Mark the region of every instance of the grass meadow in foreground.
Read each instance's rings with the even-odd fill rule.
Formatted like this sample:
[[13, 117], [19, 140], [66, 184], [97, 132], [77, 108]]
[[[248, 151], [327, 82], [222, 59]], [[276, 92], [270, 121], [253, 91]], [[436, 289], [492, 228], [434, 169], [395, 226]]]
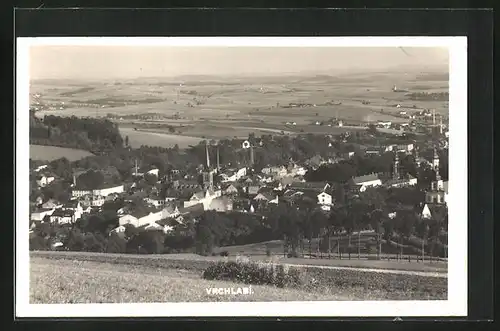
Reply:
[[295, 289], [285, 289], [268, 286], [252, 286], [253, 295], [221, 295], [207, 294], [207, 288], [247, 287], [247, 285], [234, 283], [228, 281], [204, 280], [198, 273], [186, 270], [177, 269], [150, 268], [142, 266], [120, 265], [95, 262], [68, 260], [52, 260], [40, 258], [31, 258], [30, 285], [30, 304], [44, 304], [55, 303], [59, 304], [76, 303], [143, 303], [166, 302], [198, 302], [231, 301], [316, 301], [352, 300], [346, 295], [330, 293], [313, 293]]
[[[207, 294], [206, 289], [212, 287], [248, 287], [242, 282], [224, 279], [202, 280], [202, 273], [214, 262], [204, 261], [171, 261], [164, 259], [145, 258], [128, 260], [124, 257], [96, 256], [97, 260], [92, 260], [92, 256], [74, 254], [57, 256], [30, 256], [30, 303], [73, 303], [172, 302], [249, 301], [304, 301], [411, 300], [446, 299], [447, 279], [428, 277], [411, 277], [400, 275], [376, 275], [369, 273], [360, 278], [360, 273], [354, 271], [350, 272], [332, 273], [325, 270], [305, 270], [306, 278], [318, 280], [314, 285], [294, 288], [282, 288], [266, 285], [252, 285], [255, 294], [236, 296]], [[376, 281], [367, 283], [368, 279], [379, 279]]]

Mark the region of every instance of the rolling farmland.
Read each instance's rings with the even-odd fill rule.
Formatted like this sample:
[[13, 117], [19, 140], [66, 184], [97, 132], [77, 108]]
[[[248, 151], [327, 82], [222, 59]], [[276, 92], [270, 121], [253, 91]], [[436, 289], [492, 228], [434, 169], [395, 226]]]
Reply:
[[[65, 116], [81, 116], [100, 117], [112, 115], [123, 132], [128, 134], [132, 146], [149, 145], [172, 146], [176, 144], [184, 146], [195, 143], [195, 139], [217, 139], [247, 136], [251, 131], [257, 135], [275, 133], [336, 133], [354, 129], [312, 125], [317, 121], [327, 121], [335, 117], [357, 124], [380, 121], [405, 122], [402, 118], [396, 116], [400, 110], [406, 109], [414, 111], [430, 108], [435, 109], [437, 114], [448, 114], [447, 102], [440, 101], [412, 100], [403, 93], [392, 93], [392, 84], [399, 84], [413, 92], [448, 92], [447, 75], [423, 75], [419, 73], [409, 75], [396, 73], [343, 76], [295, 77], [260, 77], [222, 80], [216, 77], [209, 81], [201, 79], [185, 82], [182, 86], [174, 79], [153, 78], [119, 82], [56, 82], [32, 82], [32, 93], [40, 93], [41, 99], [49, 108], [37, 112], [38, 117], [47, 114]], [[176, 132], [163, 128], [151, 130], [151, 124], [170, 124]], [[142, 120], [132, 118], [138, 114], [151, 114], [152, 119]], [[296, 126], [286, 126], [285, 122], [295, 122]]]

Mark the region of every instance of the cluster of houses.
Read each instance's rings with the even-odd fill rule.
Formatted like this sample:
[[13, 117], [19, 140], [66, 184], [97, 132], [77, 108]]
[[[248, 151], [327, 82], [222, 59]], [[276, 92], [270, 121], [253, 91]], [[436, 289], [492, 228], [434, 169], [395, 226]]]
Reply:
[[[277, 204], [281, 201], [291, 203], [306, 197], [312, 198], [323, 211], [329, 211], [335, 203], [331, 185], [326, 182], [305, 182], [304, 177], [307, 171], [305, 167], [292, 163], [286, 166], [270, 166], [262, 169], [260, 173], [256, 173], [249, 167], [221, 170], [219, 164], [215, 167], [210, 166], [207, 148], [207, 161], [200, 171], [201, 181], [185, 177], [170, 180], [170, 187], [165, 194], [159, 194], [160, 178], [158, 169], [138, 172], [136, 166], [134, 174], [136, 178], [150, 174], [158, 177], [158, 186], [139, 189], [136, 181], [130, 185], [118, 185], [91, 190], [83, 190], [76, 187], [76, 179], [72, 189], [72, 198], [70, 202], [62, 204], [52, 200], [44, 202], [40, 200], [36, 202], [36, 209], [31, 214], [31, 227], [38, 222], [48, 222], [61, 224], [74, 223], [86, 213], [99, 212], [106, 201], [113, 201], [120, 197], [131, 203], [131, 197], [141, 197], [151, 209], [145, 212], [126, 207], [118, 210], [119, 224], [113, 232], [123, 232], [128, 224], [138, 228], [162, 230], [166, 233], [172, 230], [174, 224], [182, 224], [187, 216], [195, 217], [208, 210], [223, 212], [235, 211], [249, 213], [254, 213], [271, 204]], [[375, 173], [351, 178], [350, 187], [356, 192], [363, 192], [370, 187], [384, 186], [389, 187], [409, 187], [417, 184], [417, 179], [410, 176], [401, 177], [398, 153], [395, 154], [392, 178], [385, 178]], [[431, 217], [436, 211], [446, 206], [448, 195], [448, 182], [444, 182], [439, 175], [439, 158], [435, 149], [432, 165], [436, 171], [437, 179], [426, 193], [425, 204], [421, 213], [423, 217]], [[415, 147], [411, 144], [386, 146], [383, 150], [411, 153]], [[46, 166], [35, 169], [37, 173], [46, 170]], [[319, 164], [325, 160], [316, 160]], [[345, 157], [352, 157], [351, 153]]]

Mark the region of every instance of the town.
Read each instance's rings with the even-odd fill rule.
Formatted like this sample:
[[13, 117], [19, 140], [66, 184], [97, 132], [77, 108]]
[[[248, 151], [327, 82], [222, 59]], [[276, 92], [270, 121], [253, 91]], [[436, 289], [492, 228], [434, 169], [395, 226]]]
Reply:
[[[113, 151], [71, 162], [64, 158], [48, 162], [30, 160], [31, 191], [30, 196], [30, 247], [34, 250], [79, 250], [124, 253], [143, 253], [196, 252], [203, 255], [226, 254], [224, 246], [252, 244], [274, 240], [283, 240], [283, 251], [266, 254], [284, 254], [289, 257], [348, 256], [381, 257], [388, 254], [413, 256], [416, 260], [426, 257], [447, 257], [447, 201], [448, 197], [447, 164], [448, 132], [442, 122], [438, 124], [434, 119], [426, 134], [408, 135], [409, 131], [398, 128], [396, 135], [382, 131], [390, 124], [369, 125], [364, 131], [355, 130], [337, 135], [314, 134], [250, 136], [246, 139], [211, 141], [203, 140], [186, 152], [177, 147], [169, 148], [146, 146], [136, 149], [127, 146], [128, 137], [115, 139]], [[56, 124], [56, 116], [39, 122]], [[119, 165], [110, 159], [119, 158]]]

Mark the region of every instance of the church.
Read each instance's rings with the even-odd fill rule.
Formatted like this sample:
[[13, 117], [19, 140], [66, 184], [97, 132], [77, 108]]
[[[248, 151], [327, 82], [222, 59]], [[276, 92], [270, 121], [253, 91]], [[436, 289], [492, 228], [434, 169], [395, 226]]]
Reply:
[[214, 186], [214, 176], [219, 173], [220, 166], [219, 159], [219, 151], [217, 147], [217, 167], [213, 168], [210, 163], [210, 156], [208, 148], [208, 144], [206, 144], [206, 162], [202, 171], [202, 184], [203, 190], [198, 192], [194, 193], [189, 200], [184, 202], [184, 208], [190, 207], [197, 204], [203, 204], [204, 209], [207, 210], [215, 198], [221, 197], [222, 193], [221, 189]]
[[431, 190], [426, 191], [425, 202], [433, 204], [441, 204], [446, 205], [448, 198], [448, 181], [443, 181], [440, 175], [439, 170], [439, 157], [436, 148], [434, 148], [433, 168], [436, 174], [436, 180], [431, 183]]

